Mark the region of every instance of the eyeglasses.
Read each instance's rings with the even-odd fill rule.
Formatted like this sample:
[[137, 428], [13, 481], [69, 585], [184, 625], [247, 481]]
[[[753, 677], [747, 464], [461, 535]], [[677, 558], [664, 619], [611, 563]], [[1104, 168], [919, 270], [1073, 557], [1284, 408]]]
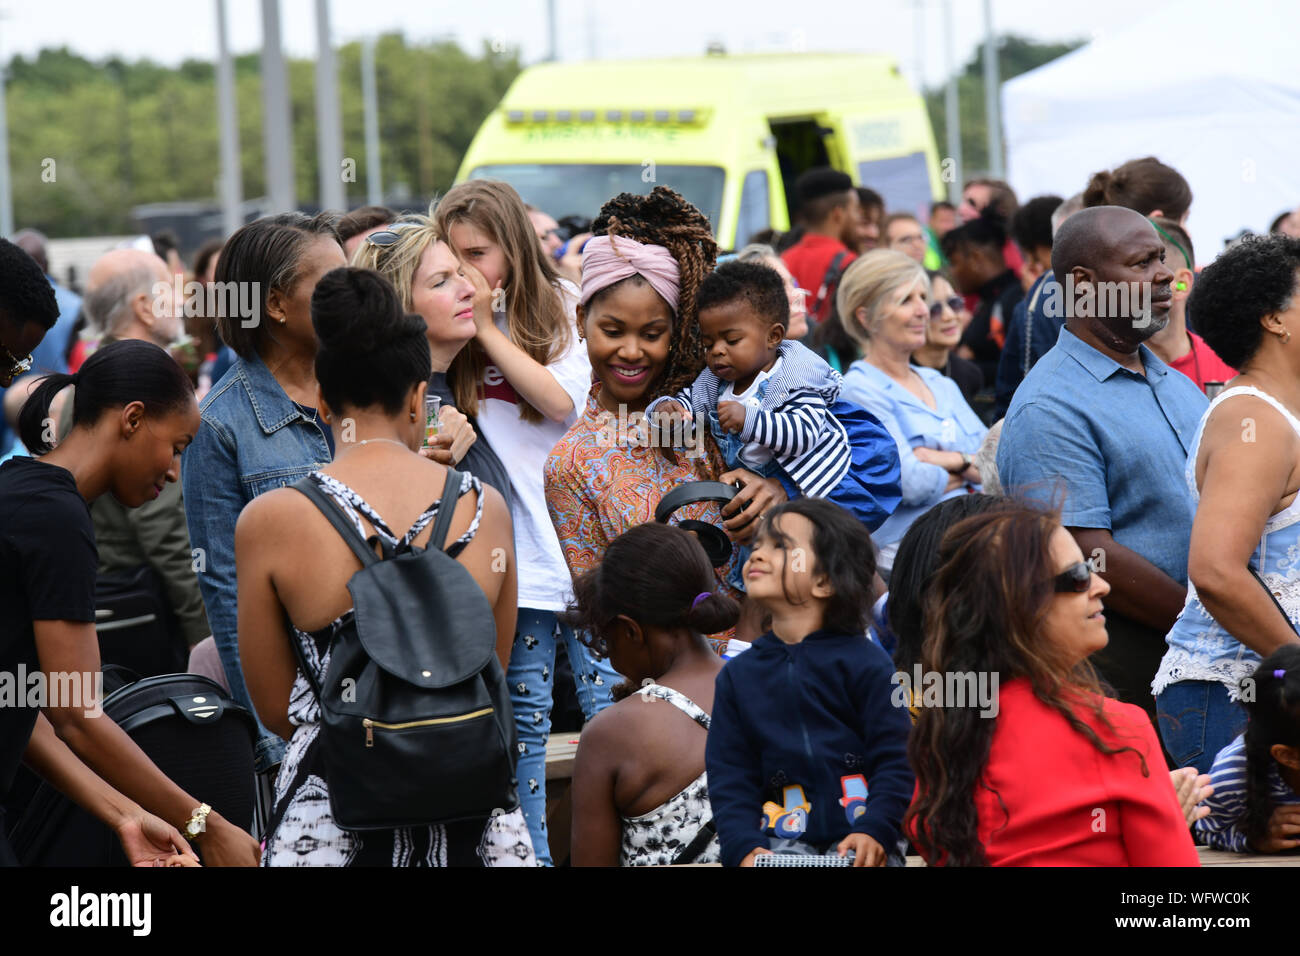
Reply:
[[1054, 590], [1058, 593], [1084, 593], [1090, 588], [1094, 567], [1092, 561], [1085, 561], [1072, 564], [1059, 574], [1054, 577]]
[[29, 371], [32, 366], [32, 358], [30, 354], [21, 358], [14, 356], [6, 346], [0, 343], [0, 381], [6, 380], [10, 381], [14, 378]]
[[930, 316], [931, 320], [937, 319], [942, 315], [945, 304], [955, 312], [959, 312], [964, 306], [964, 300], [959, 296], [954, 295], [943, 300], [941, 300], [930, 305]]

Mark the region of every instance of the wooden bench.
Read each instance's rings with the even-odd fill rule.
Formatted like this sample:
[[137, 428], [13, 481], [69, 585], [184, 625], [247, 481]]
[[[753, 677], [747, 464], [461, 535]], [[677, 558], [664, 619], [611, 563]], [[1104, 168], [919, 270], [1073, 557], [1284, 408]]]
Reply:
[[559, 734], [552, 734], [548, 737], [546, 752], [546, 774], [547, 801], [546, 808], [548, 843], [553, 863], [558, 866], [569, 858], [572, 815], [571, 781], [579, 734], [570, 732]]

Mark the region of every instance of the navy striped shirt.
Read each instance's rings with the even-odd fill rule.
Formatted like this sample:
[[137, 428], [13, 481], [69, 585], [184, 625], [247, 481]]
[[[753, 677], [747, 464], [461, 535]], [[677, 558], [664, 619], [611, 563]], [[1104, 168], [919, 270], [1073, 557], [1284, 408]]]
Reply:
[[[756, 443], [771, 450], [777, 463], [805, 497], [824, 497], [842, 481], [851, 464], [851, 451], [846, 430], [830, 411], [830, 405], [837, 401], [843, 383], [840, 374], [800, 342], [787, 340], [778, 349], [780, 361], [775, 365], [758, 408], [746, 404], [745, 421], [738, 437], [746, 443]], [[717, 406], [719, 395], [726, 383], [706, 368], [693, 383], [673, 397], [691, 409], [697, 425], [702, 426]], [[646, 413], [652, 417], [663, 397], [649, 405]]]
[[[1247, 756], [1243, 734], [1219, 752], [1211, 768], [1211, 782], [1215, 793], [1204, 801], [1204, 805], [1210, 807], [1212, 813], [1195, 824], [1195, 835], [1212, 849], [1239, 852], [1253, 852], [1247, 841], [1246, 822], [1246, 799], [1248, 787]], [[1270, 795], [1275, 806], [1300, 803], [1300, 797], [1281, 778], [1275, 763], [1270, 760], [1269, 779]]]

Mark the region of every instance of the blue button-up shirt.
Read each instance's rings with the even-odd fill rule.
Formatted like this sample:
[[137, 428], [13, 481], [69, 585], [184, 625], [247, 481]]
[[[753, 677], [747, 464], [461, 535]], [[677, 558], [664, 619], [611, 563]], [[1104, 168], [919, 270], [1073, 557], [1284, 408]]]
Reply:
[[1184, 476], [1187, 455], [1208, 400], [1189, 378], [1173, 371], [1143, 345], [1138, 348], [1146, 376], [1125, 368], [1063, 327], [1056, 345], [1032, 368], [1016, 392], [1005, 419], [997, 453], [998, 474], [1006, 491], [1046, 502], [1063, 493], [1061, 520], [1064, 526], [1109, 530], [1116, 542], [1143, 556], [1174, 580], [1185, 586], [1193, 504]]
[[[972, 454], [977, 452], [988, 430], [968, 405], [955, 382], [935, 370], [925, 367], [912, 367], [934, 396], [936, 407], [932, 409], [904, 387], [864, 360], [853, 363], [844, 377], [843, 399], [861, 406], [877, 417], [894, 439], [900, 456], [902, 501], [894, 512], [871, 536], [880, 547], [898, 543], [915, 519], [944, 498], [967, 493], [967, 486], [945, 491], [951, 474], [940, 466], [919, 461], [912, 452], [919, 447]], [[884, 554], [882, 560], [892, 564], [892, 554]]]

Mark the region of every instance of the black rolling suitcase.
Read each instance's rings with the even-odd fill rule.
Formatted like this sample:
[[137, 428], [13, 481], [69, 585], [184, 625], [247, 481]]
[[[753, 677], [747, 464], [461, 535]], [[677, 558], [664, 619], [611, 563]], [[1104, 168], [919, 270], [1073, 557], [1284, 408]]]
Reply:
[[[257, 807], [257, 784], [254, 772], [254, 747], [257, 731], [255, 719], [212, 680], [194, 674], [168, 674], [126, 682], [121, 668], [105, 667], [104, 712], [119, 725], [172, 781], [233, 823], [256, 834], [260, 830], [262, 809]], [[23, 768], [24, 781], [15, 780], [6, 815], [13, 823], [7, 837], [23, 866], [125, 866], [128, 862], [112, 830], [54, 788]], [[14, 805], [14, 796], [30, 795], [21, 808]]]

